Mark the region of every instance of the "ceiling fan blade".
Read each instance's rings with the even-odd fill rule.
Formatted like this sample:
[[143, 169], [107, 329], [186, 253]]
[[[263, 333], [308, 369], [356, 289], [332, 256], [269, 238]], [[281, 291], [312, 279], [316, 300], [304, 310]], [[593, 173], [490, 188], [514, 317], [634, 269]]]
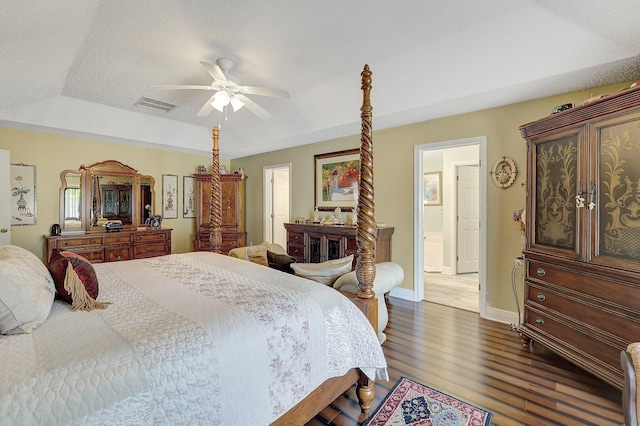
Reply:
[[287, 91], [283, 90], [265, 88], [250, 86], [240, 86], [241, 93], [250, 94], [264, 96], [278, 97], [290, 99], [290, 95]]
[[210, 102], [213, 102], [215, 95], [214, 93], [214, 95], [210, 97], [200, 110], [198, 111], [197, 116], [207, 116], [212, 112], [213, 108], [213, 107]]
[[211, 76], [214, 80], [225, 82], [227, 82], [227, 79], [222, 70], [217, 64], [213, 64], [202, 61], [200, 61], [200, 62], [205, 69]]
[[177, 89], [185, 89], [206, 90], [214, 90], [213, 87], [209, 86], [197, 85], [152, 85], [151, 88], [156, 88], [172, 90]]
[[247, 97], [239, 93], [235, 95], [243, 102], [245, 107], [259, 117], [264, 120], [271, 118], [271, 114], [269, 113], [253, 101]]

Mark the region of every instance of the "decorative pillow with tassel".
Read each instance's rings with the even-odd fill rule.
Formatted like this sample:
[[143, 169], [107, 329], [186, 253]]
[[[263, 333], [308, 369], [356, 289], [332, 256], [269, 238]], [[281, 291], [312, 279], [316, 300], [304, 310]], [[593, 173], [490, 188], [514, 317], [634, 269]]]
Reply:
[[99, 302], [96, 300], [98, 296], [98, 281], [92, 265], [86, 258], [73, 252], [54, 250], [49, 263], [49, 269], [54, 280], [57, 292], [60, 298], [71, 304], [74, 311], [79, 310], [90, 311], [94, 309], [104, 309], [108, 306], [109, 302]]

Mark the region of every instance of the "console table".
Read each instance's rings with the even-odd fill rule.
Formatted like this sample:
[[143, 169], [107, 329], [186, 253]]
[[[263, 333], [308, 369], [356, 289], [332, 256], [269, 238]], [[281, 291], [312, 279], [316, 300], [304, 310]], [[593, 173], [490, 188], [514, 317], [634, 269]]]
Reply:
[[[352, 226], [284, 223], [287, 233], [287, 253], [299, 262], [310, 263], [317, 263], [340, 258], [354, 254], [354, 267], [357, 258], [356, 227]], [[379, 227], [376, 233], [376, 263], [391, 261], [391, 240], [395, 227]]]
[[51, 235], [45, 236], [47, 243], [47, 265], [54, 249], [61, 249], [74, 252], [85, 257], [92, 263], [96, 263], [145, 258], [171, 254], [171, 229], [166, 228], [135, 231], [127, 231], [103, 233], [70, 234], [64, 235]]

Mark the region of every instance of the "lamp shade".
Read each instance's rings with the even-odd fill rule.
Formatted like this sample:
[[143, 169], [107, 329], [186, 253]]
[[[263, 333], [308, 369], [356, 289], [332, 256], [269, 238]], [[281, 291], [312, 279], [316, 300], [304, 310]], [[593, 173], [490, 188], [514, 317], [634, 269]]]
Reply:
[[214, 99], [212, 103], [211, 104], [215, 109], [221, 112], [223, 111], [224, 107], [228, 105], [230, 102], [230, 98], [228, 93], [224, 91], [219, 91], [214, 95]]
[[242, 108], [244, 105], [244, 104], [238, 97], [234, 96], [230, 99], [230, 102], [233, 108], [234, 113], [235, 112]]

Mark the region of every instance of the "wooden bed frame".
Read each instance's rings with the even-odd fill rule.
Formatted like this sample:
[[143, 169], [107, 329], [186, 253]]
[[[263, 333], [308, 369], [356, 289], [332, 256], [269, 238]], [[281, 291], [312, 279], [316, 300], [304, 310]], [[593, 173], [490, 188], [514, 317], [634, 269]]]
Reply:
[[[377, 334], [377, 300], [373, 291], [373, 284], [375, 277], [375, 235], [376, 231], [373, 180], [372, 107], [370, 102], [371, 78], [372, 73], [366, 64], [361, 74], [363, 98], [361, 113], [360, 179], [357, 224], [357, 236], [358, 256], [355, 270], [359, 283], [359, 292], [355, 294], [341, 292], [351, 299], [368, 318]], [[359, 370], [354, 368], [348, 371], [344, 376], [329, 378], [304, 399], [275, 421], [272, 425], [303, 425], [355, 384], [357, 395], [361, 409], [361, 416], [367, 416], [375, 395], [374, 382]], [[219, 173], [212, 173], [212, 185], [210, 205], [211, 241], [212, 252], [221, 253], [221, 227], [222, 197]], [[219, 150], [218, 146], [219, 130], [217, 124], [213, 130], [212, 171], [219, 170]]]

